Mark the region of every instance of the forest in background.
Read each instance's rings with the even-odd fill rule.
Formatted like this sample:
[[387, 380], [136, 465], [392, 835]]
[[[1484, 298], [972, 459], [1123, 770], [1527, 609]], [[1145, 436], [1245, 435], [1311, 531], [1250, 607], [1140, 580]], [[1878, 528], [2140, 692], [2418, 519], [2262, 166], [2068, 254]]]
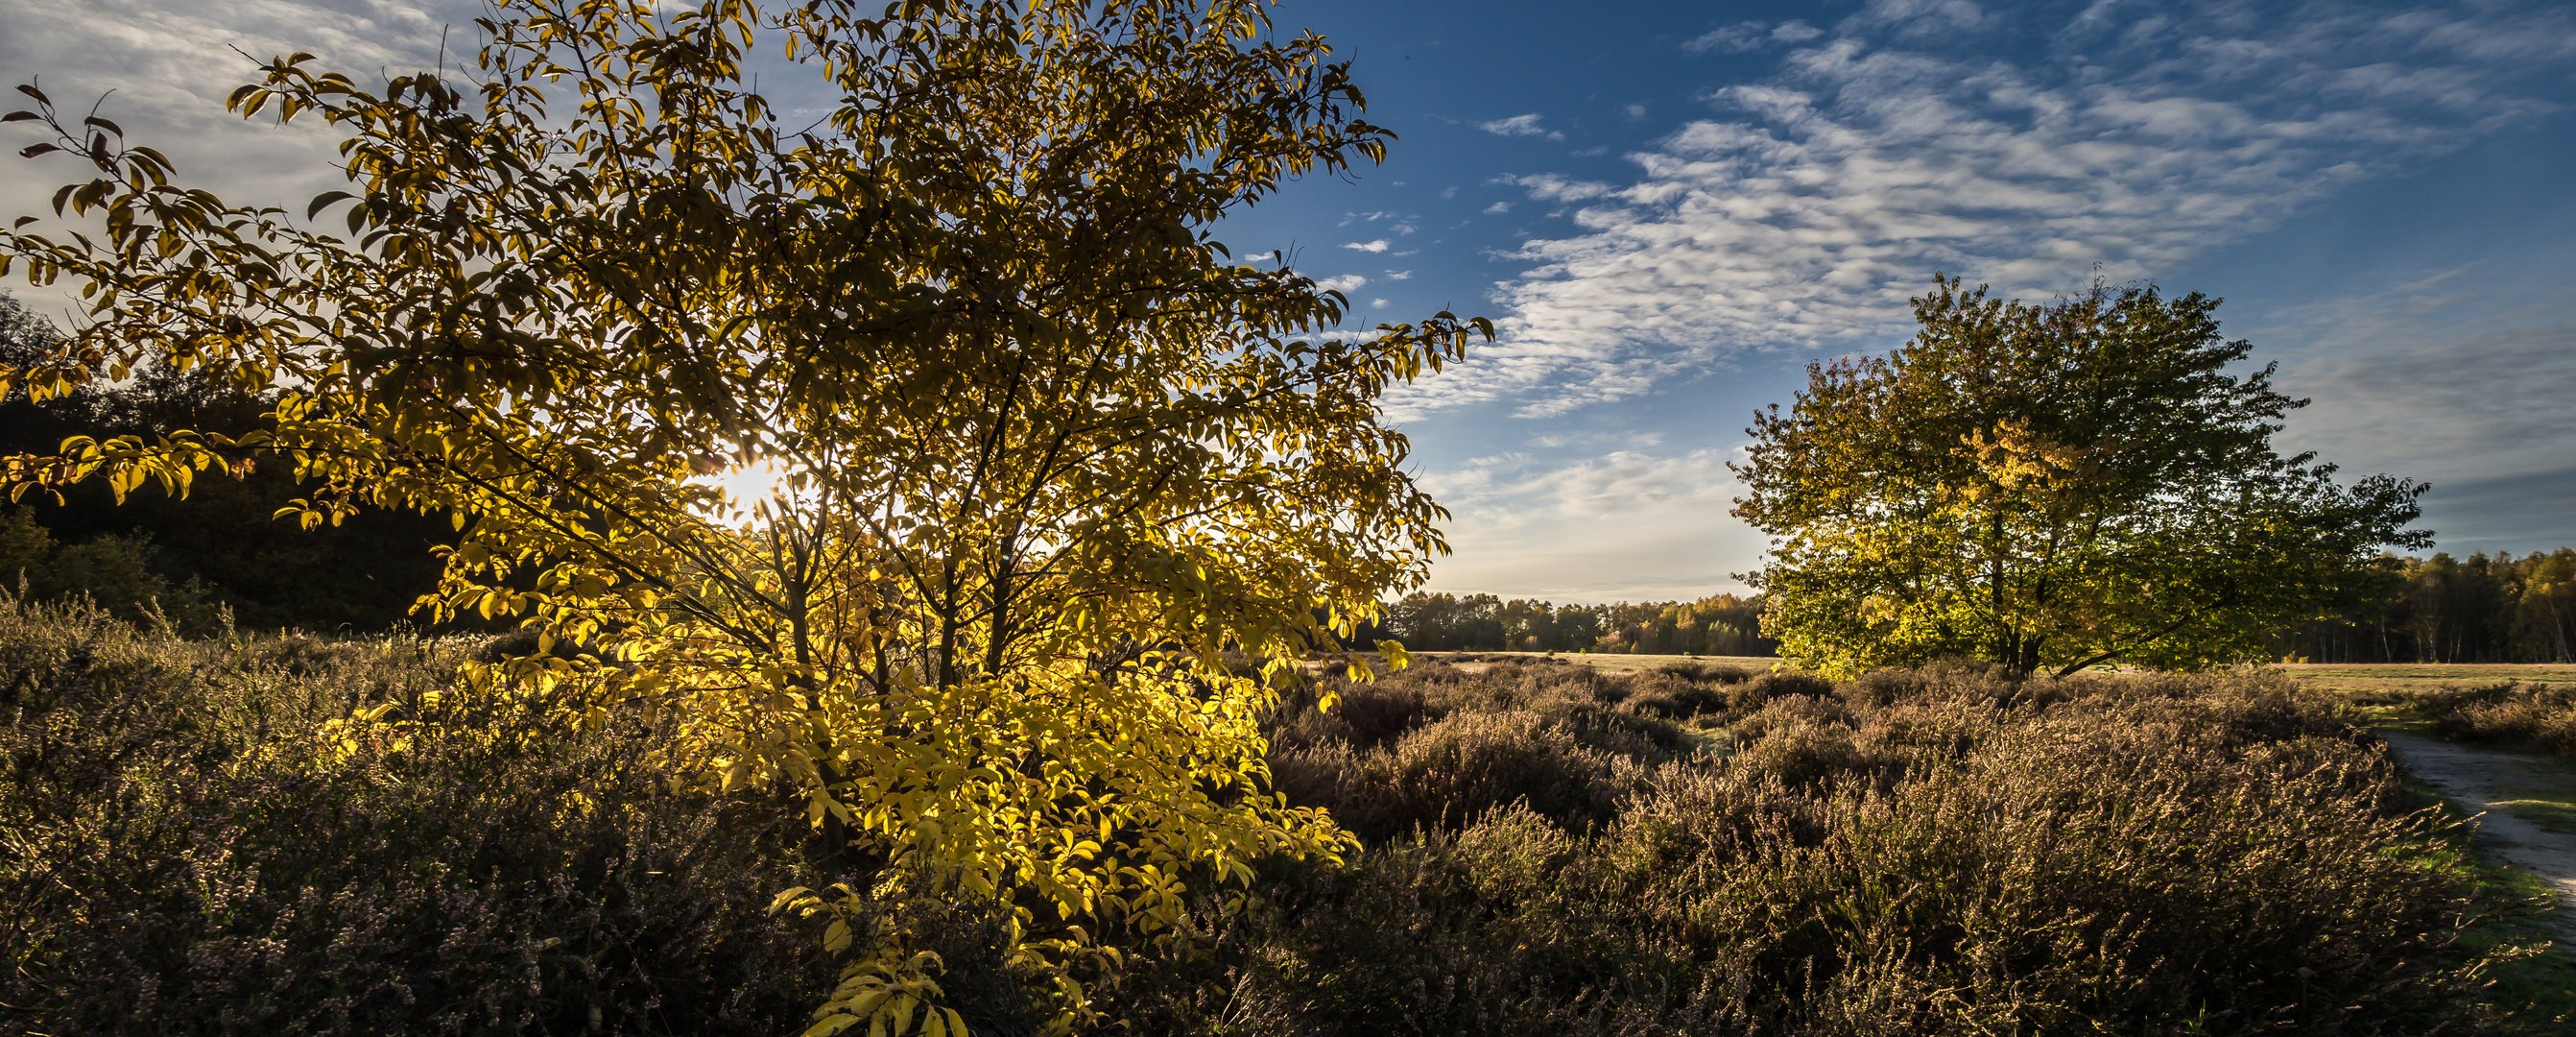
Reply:
[[[238, 478], [197, 479], [184, 501], [154, 490], [131, 495], [120, 505], [108, 486], [94, 482], [64, 488], [58, 503], [33, 495], [0, 512], [0, 581], [38, 601], [84, 594], [123, 618], [136, 619], [147, 601], [183, 632], [206, 633], [228, 619], [244, 628], [379, 632], [405, 622], [415, 601], [435, 586], [440, 566], [430, 549], [456, 533], [445, 518], [376, 509], [309, 532], [273, 516], [280, 503], [305, 494], [285, 464], [269, 464]], [[155, 366], [111, 387], [87, 386], [39, 404], [17, 385], [0, 394], [0, 454], [55, 452], [66, 437], [78, 434], [153, 434], [187, 428], [230, 435], [251, 431], [274, 400], [236, 390], [216, 377]], [[0, 290], [0, 365], [31, 364], [61, 335], [51, 322]]]
[[[2576, 547], [2518, 557], [2508, 554], [2391, 559], [2386, 593], [2371, 607], [2283, 632], [2275, 640], [2277, 658], [2323, 663], [2576, 663]], [[1761, 656], [1775, 654], [1777, 642], [1760, 633], [1761, 595], [1720, 594], [1688, 602], [1561, 603], [1485, 595], [1418, 591], [1389, 606], [1384, 633], [1416, 651], [1528, 651]]]
[[2304, 625], [2279, 637], [2281, 657], [2326, 663], [2422, 662], [2431, 663], [2560, 663], [2576, 661], [2576, 549], [2522, 555], [2477, 553], [2461, 561], [2447, 553], [2399, 560], [2386, 594], [2375, 608]]
[[1506, 599], [1490, 594], [1415, 592], [1389, 605], [1382, 635], [1400, 640], [1412, 651], [1518, 651], [1728, 655], [1771, 655], [1778, 642], [1760, 635], [1761, 597], [1726, 593], [1687, 602], [1554, 603], [1529, 599]]

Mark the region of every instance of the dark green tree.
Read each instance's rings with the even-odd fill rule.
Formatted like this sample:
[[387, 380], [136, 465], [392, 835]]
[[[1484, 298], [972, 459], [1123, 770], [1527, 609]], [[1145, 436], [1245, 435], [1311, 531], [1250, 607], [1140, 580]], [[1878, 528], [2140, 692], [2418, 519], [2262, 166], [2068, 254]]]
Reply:
[[2196, 293], [2167, 299], [2153, 287], [2105, 288], [2046, 305], [1999, 300], [1938, 277], [1932, 292], [1913, 301], [1920, 333], [1892, 354], [1809, 366], [1809, 383], [1790, 407], [1757, 413], [1749, 457], [1734, 468], [1747, 487], [1734, 512], [1773, 538], [1771, 556], [1756, 581], [1766, 594], [1765, 625], [1787, 654], [1837, 674], [1946, 656], [1988, 659], [2020, 672], [2077, 670], [2110, 662], [2187, 668], [2260, 658], [2283, 627], [2383, 597], [2392, 566], [2381, 550], [2425, 546], [2431, 534], [2412, 529], [2423, 484], [2378, 475], [2345, 487], [2313, 454], [2281, 455], [2271, 441], [2286, 413], [2307, 404], [2275, 389], [2272, 366], [2237, 372], [2252, 346], [2220, 336], [2215, 299]]
[[[300, 495], [290, 464], [245, 467], [236, 478], [202, 478], [184, 502], [153, 494], [134, 497], [120, 508], [108, 486], [92, 482], [21, 496], [48, 551], [72, 552], [60, 559], [45, 553], [32, 569], [0, 568], [0, 577], [12, 579], [22, 570], [37, 575], [30, 588], [44, 597], [86, 591], [114, 609], [151, 596], [176, 612], [204, 618], [219, 599], [243, 627], [380, 630], [404, 619], [420, 596], [435, 588], [440, 567], [428, 548], [453, 532], [443, 518], [375, 508], [354, 514], [340, 524], [308, 530], [272, 517], [279, 501]], [[181, 371], [149, 363], [122, 381], [97, 380], [37, 403], [19, 386], [0, 396], [0, 454], [52, 453], [67, 437], [100, 433], [146, 435], [181, 428], [240, 435], [257, 427], [275, 396], [243, 391], [204, 369]], [[41, 361], [63, 337], [55, 324], [8, 293], [0, 290], [0, 368], [29, 366]], [[138, 577], [85, 587], [80, 573], [110, 571], [71, 563], [91, 555], [122, 558]]]

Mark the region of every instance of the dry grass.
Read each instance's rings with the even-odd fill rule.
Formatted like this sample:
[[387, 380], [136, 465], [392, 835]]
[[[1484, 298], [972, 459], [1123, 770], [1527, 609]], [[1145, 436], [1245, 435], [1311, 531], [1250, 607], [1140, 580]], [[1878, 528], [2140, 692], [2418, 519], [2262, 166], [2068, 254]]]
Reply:
[[[1696, 1033], [1892, 1034], [2549, 1032], [2564, 1020], [2522, 1011], [2496, 992], [2547, 987], [2520, 945], [2481, 926], [2491, 905], [2431, 816], [2409, 810], [2356, 712], [2272, 674], [2014, 681], [1971, 665], [1884, 672], [1840, 685], [1746, 660], [1609, 657], [1627, 671], [1516, 658], [1420, 667], [1343, 691], [1342, 709], [1283, 708], [1270, 722], [1282, 789], [1333, 810], [1369, 841], [1344, 868], [1263, 863], [1263, 895], [1245, 914], [1198, 914], [1197, 941], [1123, 945], [1124, 976], [1092, 975], [1104, 1032], [1273, 1034]], [[778, 888], [884, 878], [819, 847], [773, 803], [677, 794], [637, 761], [660, 734], [636, 724], [576, 737], [461, 712], [402, 751], [327, 752], [315, 729], [353, 707], [388, 702], [420, 712], [471, 644], [375, 641], [188, 642], [100, 618], [0, 604], [0, 1033], [793, 1032], [836, 970], [817, 939], [762, 910]], [[983, 1035], [1030, 1032], [1028, 986], [994, 953], [989, 911], [962, 900], [932, 916], [858, 920], [938, 935], [947, 994]]]
[[1735, 656], [1687, 656], [1651, 654], [1503, 652], [1426, 652], [1413, 655], [1417, 661], [1450, 663], [1474, 673], [1495, 665], [1521, 665], [1554, 661], [1583, 666], [1611, 673], [1630, 673], [1656, 670], [1681, 661], [1735, 666], [1756, 673], [1770, 670], [1784, 662], [1775, 657]]
[[[2393, 692], [2435, 689], [2444, 685], [2511, 682], [2576, 686], [2576, 664], [2331, 664], [2297, 663], [2274, 667], [2302, 685], [2322, 690], [2350, 693]], [[1695, 661], [1736, 666], [1756, 673], [1789, 666], [1780, 658], [1745, 656], [1688, 656], [1593, 653], [1475, 652], [1415, 653], [1416, 661], [1453, 663], [1473, 672], [1494, 665], [1527, 664], [1552, 660], [1614, 673], [1652, 671], [1677, 662]]]
[[[580, 734], [452, 696], [455, 666], [479, 647], [468, 640], [276, 638], [197, 642], [137, 630], [87, 609], [23, 607], [0, 596], [0, 1034], [796, 1033], [838, 975], [814, 927], [773, 918], [767, 907], [779, 889], [849, 878], [810, 854], [808, 829], [773, 803], [678, 794], [642, 760], [662, 732], [630, 722]], [[322, 727], [356, 708], [385, 705], [436, 723], [400, 748], [371, 741], [344, 752]], [[973, 970], [975, 919], [943, 918], [926, 928], [962, 937], [947, 952]], [[963, 983], [953, 994], [1008, 1002], [1011, 985]]]
[[2431, 815], [2401, 807], [2396, 777], [2351, 710], [2273, 674], [2014, 681], [1973, 665], [1878, 673], [1847, 684], [1710, 667], [1691, 673], [1472, 659], [1480, 668], [1431, 664], [1345, 692], [1345, 715], [1284, 710], [1276, 730], [1283, 785], [1355, 823], [1372, 845], [1349, 869], [1281, 872], [1270, 904], [1247, 917], [1201, 919], [1218, 952], [1134, 969], [1112, 998], [1135, 1032], [1326, 1033], [2320, 1033], [2553, 1032], [2560, 1018], [2513, 1012], [2493, 990], [2527, 988], [2526, 948], [2479, 928], [2487, 908]]
[[2564, 664], [2283, 664], [2278, 669], [2307, 688], [2377, 697], [2432, 690], [2448, 685], [2505, 683], [2509, 682], [2576, 687], [2576, 665]]

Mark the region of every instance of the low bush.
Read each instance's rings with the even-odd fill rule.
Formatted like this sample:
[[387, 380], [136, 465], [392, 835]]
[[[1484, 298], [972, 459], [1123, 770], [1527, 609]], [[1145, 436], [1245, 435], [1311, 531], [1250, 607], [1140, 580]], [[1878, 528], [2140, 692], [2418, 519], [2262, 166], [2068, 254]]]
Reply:
[[1372, 749], [1335, 741], [1275, 750], [1273, 765], [1279, 787], [1295, 801], [1329, 807], [1344, 827], [1375, 842], [1428, 829], [1456, 829], [1500, 806], [1521, 805], [1564, 826], [1586, 827], [1603, 823], [1615, 814], [1618, 798], [1640, 779], [1643, 769], [1626, 757], [1585, 744], [1573, 728], [1525, 710], [1459, 712], [1407, 732], [1391, 744]]
[[40, 601], [80, 600], [94, 604], [127, 621], [154, 623], [201, 635], [216, 632], [229, 621], [223, 605], [194, 577], [173, 580], [161, 570], [159, 553], [148, 534], [104, 534], [71, 543], [57, 542], [27, 508], [9, 507], [0, 512], [0, 590]]
[[1900, 701], [1949, 700], [2017, 693], [2026, 682], [2016, 682], [1998, 665], [1979, 661], [1953, 659], [1910, 668], [1884, 668], [1872, 670], [1841, 686], [1845, 695], [1859, 703], [1883, 705]]
[[1723, 683], [1687, 675], [1698, 671], [1696, 666], [1670, 667], [1638, 674], [1630, 678], [1630, 692], [1621, 700], [1635, 710], [1659, 719], [1688, 720], [1725, 711], [1731, 699]]
[[[582, 735], [526, 725], [504, 711], [458, 712], [448, 679], [472, 642], [399, 639], [334, 643], [294, 637], [199, 643], [140, 631], [84, 607], [30, 607], [0, 600], [0, 1030], [57, 1034], [447, 1032], [771, 1033], [798, 1029], [838, 976], [816, 933], [768, 915], [778, 890], [840, 878], [804, 863], [808, 833], [770, 805], [678, 795], [647, 762], [657, 731], [629, 723]], [[443, 719], [402, 743], [342, 740], [327, 725], [354, 709], [380, 706]]]
[[2481, 686], [2451, 687], [2420, 695], [2417, 705], [2443, 737], [2456, 740], [2498, 743], [2576, 758], [2576, 689], [2545, 684], [2512, 682]]
[[[1269, 718], [1278, 791], [1331, 809], [1367, 846], [1343, 866], [1256, 861], [1262, 896], [1242, 905], [1201, 902], [1177, 937], [1120, 945], [1124, 969], [1089, 971], [1100, 1032], [1276, 1034], [1640, 1033], [1924, 1034], [2552, 1032], [2494, 1010], [2480, 994], [2487, 973], [2528, 949], [2469, 934], [2485, 910], [2442, 857], [2431, 816], [2406, 812], [2386, 761], [2351, 714], [2272, 675], [2018, 679], [1966, 665], [1883, 672], [1841, 685], [1779, 672], [1743, 680], [1533, 664], [1481, 670], [1426, 664], [1339, 692], [1338, 711], [1290, 705]], [[0, 604], [0, 1031], [56, 1033], [795, 1032], [838, 975], [812, 920], [771, 916], [770, 899], [787, 886], [884, 888], [900, 879], [836, 851], [771, 801], [680, 793], [656, 759], [663, 732], [634, 719], [575, 734], [527, 723], [505, 703], [454, 696], [453, 670], [484, 647], [476, 640], [264, 638], [185, 642], [80, 607]], [[1033, 1032], [1032, 984], [1002, 956], [994, 905], [913, 898], [912, 914], [861, 911], [849, 922], [936, 938], [946, 999], [983, 1035]], [[331, 722], [363, 708], [423, 719], [404, 740], [344, 739]], [[2537, 708], [2537, 693], [2461, 693], [2463, 717]]]
[[[1138, 1032], [1327, 1033], [2329, 1033], [2546, 1032], [2550, 1023], [2518, 1024], [2480, 1000], [2487, 971], [2529, 949], [2462, 939], [2484, 910], [2438, 857], [2435, 817], [2399, 809], [2395, 775], [2353, 716], [2275, 676], [2244, 674], [2015, 680], [1981, 667], [1944, 666], [1841, 684], [1774, 674], [1757, 709], [1724, 716], [1731, 752], [1670, 752], [1643, 738], [1621, 753], [1563, 730], [1578, 709], [1678, 731], [1650, 693], [1601, 694], [1580, 682], [1429, 678], [1452, 711], [1398, 743], [1464, 760], [1472, 737], [1515, 746], [1512, 767], [1426, 769], [1486, 808], [1436, 813], [1417, 805], [1404, 832], [1329, 799], [1338, 816], [1359, 817], [1372, 846], [1349, 866], [1279, 875], [1270, 904], [1240, 917], [1204, 916], [1214, 953], [1132, 969], [1110, 1001]], [[1569, 767], [1539, 767], [1537, 749], [1618, 759], [1611, 816], [1567, 807]], [[1356, 783], [1329, 795], [1400, 786], [1367, 752], [1339, 745]]]
[[1787, 671], [1773, 671], [1727, 689], [1728, 709], [1740, 715], [1760, 710], [1775, 700], [1790, 697], [1822, 699], [1836, 695], [1836, 686], [1830, 681], [1814, 675]]
[[1653, 671], [1701, 684], [1727, 684], [1738, 683], [1752, 678], [1752, 672], [1740, 666], [1694, 659], [1686, 659], [1663, 664]]

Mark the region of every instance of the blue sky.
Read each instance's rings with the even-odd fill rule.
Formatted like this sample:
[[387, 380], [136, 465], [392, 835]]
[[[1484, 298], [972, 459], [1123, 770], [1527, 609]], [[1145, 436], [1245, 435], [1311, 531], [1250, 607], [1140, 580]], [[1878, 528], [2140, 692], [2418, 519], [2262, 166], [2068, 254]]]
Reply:
[[[2317, 399], [2281, 438], [2360, 474], [2383, 471], [2433, 482], [2425, 519], [2447, 551], [2524, 551], [2576, 544], [2576, 103], [2576, 7], [2557, 0], [2472, 0], [2443, 4], [1871, 0], [1804, 4], [1295, 2], [1276, 9], [1281, 30], [1318, 29], [1353, 63], [1374, 120], [1401, 134], [1385, 165], [1348, 178], [1306, 181], [1221, 230], [1238, 255], [1284, 247], [1300, 270], [1345, 288], [1361, 315], [1398, 321], [1443, 308], [1496, 318], [1501, 340], [1390, 401], [1415, 446], [1415, 471], [1457, 515], [1433, 587], [1570, 600], [1659, 599], [1711, 594], [1760, 563], [1761, 539], [1725, 514], [1735, 490], [1725, 468], [1755, 407], [1790, 398], [1809, 359], [1892, 348], [1908, 335], [1906, 299], [1942, 270], [2032, 299], [2079, 289], [2096, 275], [2224, 296], [2225, 329], [2280, 365], [2284, 388]], [[214, 41], [259, 54], [302, 48], [356, 70], [415, 64], [472, 11], [365, 0], [0, 0], [0, 78], [41, 76], [65, 98], [120, 87], [112, 115], [217, 185], [311, 195], [322, 142], [229, 122], [219, 102], [247, 65]], [[41, 187], [0, 177], [0, 208], [33, 212]]]
[[1308, 184], [1233, 231], [1248, 248], [1290, 243], [1312, 274], [1367, 278], [1350, 293], [1368, 313], [1400, 317], [1444, 306], [1497, 318], [1503, 340], [1398, 401], [1424, 477], [1459, 515], [1434, 587], [1575, 599], [1680, 597], [1727, 587], [1759, 561], [1760, 540], [1725, 513], [1735, 491], [1724, 470], [1755, 407], [1792, 396], [1810, 359], [1893, 347], [1908, 335], [1906, 301], [1939, 269], [2034, 299], [2079, 289], [2098, 273], [2223, 296], [2225, 329], [2282, 365], [2282, 384], [2317, 401], [2281, 438], [2360, 474], [2383, 471], [2432, 481], [2426, 520], [2446, 550], [2524, 551], [2576, 543], [2576, 124], [2576, 8], [2547, 2], [2430, 5], [2169, 3], [1981, 4], [1900, 2], [1750, 5], [1302, 4], [1284, 13], [1338, 39], [1381, 120], [1404, 135], [1384, 166], [1352, 183]]

